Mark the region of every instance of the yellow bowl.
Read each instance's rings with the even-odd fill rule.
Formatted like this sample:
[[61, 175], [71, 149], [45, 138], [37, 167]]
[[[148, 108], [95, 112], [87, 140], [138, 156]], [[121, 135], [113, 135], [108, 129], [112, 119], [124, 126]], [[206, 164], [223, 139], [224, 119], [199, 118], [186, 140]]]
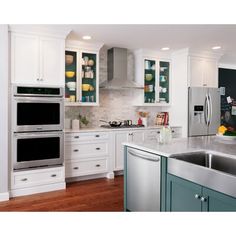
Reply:
[[90, 89], [90, 84], [82, 84], [82, 91], [89, 91]]
[[75, 74], [75, 72], [73, 71], [66, 71], [65, 74], [67, 78], [73, 78]]

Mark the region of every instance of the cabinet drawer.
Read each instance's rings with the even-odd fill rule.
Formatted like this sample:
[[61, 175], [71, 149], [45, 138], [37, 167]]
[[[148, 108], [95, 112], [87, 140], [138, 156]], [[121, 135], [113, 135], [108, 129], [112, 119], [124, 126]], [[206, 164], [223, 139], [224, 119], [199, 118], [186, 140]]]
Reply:
[[69, 144], [65, 146], [65, 157], [67, 160], [70, 159], [76, 159], [85, 158], [96, 157], [107, 156], [108, 154], [108, 142], [95, 142], [97, 143], [73, 144]]
[[102, 159], [102, 160], [81, 161], [72, 161], [66, 162], [66, 177], [73, 177], [87, 175], [92, 174], [103, 173], [107, 171], [107, 161], [106, 159]]
[[97, 133], [67, 133], [65, 136], [65, 141], [68, 142], [84, 142], [88, 141], [103, 140], [108, 139], [108, 133], [104, 132], [99, 132]]
[[171, 128], [172, 132], [172, 138], [181, 138], [182, 136], [182, 129], [178, 127], [174, 128]]
[[158, 130], [148, 131], [146, 131], [144, 135], [144, 140], [147, 141], [154, 141], [152, 140], [157, 141], [158, 137], [160, 133], [160, 130], [156, 129]]
[[64, 181], [64, 168], [62, 167], [60, 168], [56, 168], [45, 170], [36, 170], [17, 172], [13, 173], [12, 180], [12, 189], [28, 187], [46, 184], [54, 183]]

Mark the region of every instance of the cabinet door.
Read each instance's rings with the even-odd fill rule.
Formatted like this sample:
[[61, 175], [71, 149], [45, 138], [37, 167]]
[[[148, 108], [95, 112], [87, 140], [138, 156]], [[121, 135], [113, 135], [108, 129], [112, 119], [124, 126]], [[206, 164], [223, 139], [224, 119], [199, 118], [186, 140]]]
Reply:
[[124, 168], [124, 148], [122, 144], [123, 142], [132, 141], [132, 136], [128, 134], [130, 134], [130, 132], [116, 132], [115, 137], [115, 170], [123, 170]]
[[201, 211], [201, 202], [200, 198], [202, 189], [203, 188], [199, 185], [191, 182], [168, 174], [167, 177], [167, 211]]
[[189, 72], [190, 86], [193, 87], [202, 87], [204, 82], [204, 62], [202, 58], [198, 57], [190, 57], [189, 60]]
[[214, 212], [227, 211], [236, 211], [236, 199], [234, 198], [219, 192], [212, 190], [203, 187], [203, 194], [202, 194], [205, 199], [205, 201], [203, 204], [203, 210], [206, 211]]
[[47, 37], [41, 37], [40, 40], [40, 82], [43, 84], [64, 86], [65, 61], [65, 45], [64, 40]]
[[135, 142], [143, 142], [144, 140], [144, 131], [138, 131], [136, 132], [132, 132], [132, 141]]
[[20, 34], [12, 33], [11, 38], [11, 79], [12, 83], [34, 84], [39, 82], [39, 39], [37, 36], [25, 35]]
[[204, 84], [209, 87], [214, 87], [218, 88], [218, 68], [217, 61], [215, 60], [205, 60], [204, 67]]

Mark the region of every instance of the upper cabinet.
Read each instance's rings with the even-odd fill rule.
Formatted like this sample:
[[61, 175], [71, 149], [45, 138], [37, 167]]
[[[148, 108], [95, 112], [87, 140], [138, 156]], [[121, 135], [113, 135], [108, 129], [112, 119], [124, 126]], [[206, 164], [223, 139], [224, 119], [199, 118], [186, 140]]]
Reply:
[[161, 59], [161, 54], [158, 59], [158, 53], [156, 57], [152, 56], [154, 55], [149, 56], [141, 51], [135, 52], [135, 82], [143, 86], [143, 90], [142, 90], [139, 98], [137, 99], [138, 103], [133, 105], [148, 106], [166, 106], [170, 105], [170, 81], [171, 79], [170, 74], [170, 70], [171, 63], [169, 59]]
[[89, 45], [82, 43], [78, 41], [67, 41], [65, 55], [65, 77], [64, 81], [65, 87], [65, 98], [66, 102], [65, 105], [70, 106], [95, 106], [99, 105], [99, 51], [102, 45]]
[[192, 56], [190, 55], [188, 59], [188, 67], [189, 73], [188, 80], [189, 78], [188, 85], [190, 87], [205, 87], [203, 86], [210, 87], [218, 87], [218, 58], [211, 58], [196, 56]]
[[19, 84], [43, 85], [60, 86], [64, 86], [65, 57], [64, 55], [65, 47], [65, 35], [60, 37], [52, 35], [46, 34], [37, 33], [33, 33], [29, 31], [17, 31], [13, 30], [11, 33], [11, 82]]

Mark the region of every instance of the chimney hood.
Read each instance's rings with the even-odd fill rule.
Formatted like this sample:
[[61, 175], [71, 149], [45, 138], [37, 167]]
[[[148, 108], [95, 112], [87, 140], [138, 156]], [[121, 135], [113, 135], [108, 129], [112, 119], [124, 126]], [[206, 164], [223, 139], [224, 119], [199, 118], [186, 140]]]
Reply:
[[100, 84], [100, 88], [103, 89], [128, 89], [132, 88], [137, 89], [141, 89], [144, 87], [140, 85], [129, 79], [128, 78], [128, 50], [124, 48], [120, 48], [114, 47], [112, 48], [107, 50], [107, 64], [108, 80]]

